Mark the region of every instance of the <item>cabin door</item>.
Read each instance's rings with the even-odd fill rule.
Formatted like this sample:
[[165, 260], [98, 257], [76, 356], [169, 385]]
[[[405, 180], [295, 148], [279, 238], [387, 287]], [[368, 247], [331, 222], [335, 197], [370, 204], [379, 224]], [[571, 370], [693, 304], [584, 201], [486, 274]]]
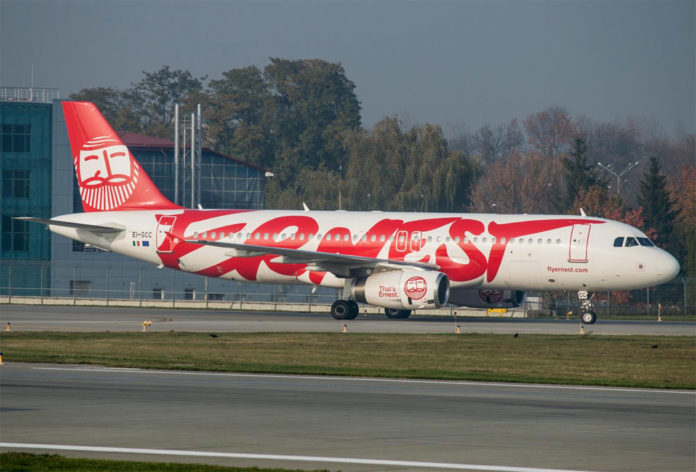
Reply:
[[588, 248], [591, 225], [587, 224], [575, 224], [572, 229], [570, 239], [569, 262], [580, 263], [588, 263]]

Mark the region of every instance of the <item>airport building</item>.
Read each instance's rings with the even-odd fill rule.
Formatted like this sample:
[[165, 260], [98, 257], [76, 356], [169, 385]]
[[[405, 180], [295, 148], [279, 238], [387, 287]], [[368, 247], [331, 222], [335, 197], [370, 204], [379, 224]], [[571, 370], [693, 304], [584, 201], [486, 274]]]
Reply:
[[[205, 292], [212, 299], [234, 299], [259, 290], [249, 287], [241, 288], [238, 283], [201, 277], [155, 266], [119, 255], [99, 251], [50, 232], [43, 225], [14, 219], [17, 215], [44, 218], [82, 211], [61, 102], [56, 89], [0, 88], [1, 178], [0, 186], [1, 202], [0, 293], [14, 295], [67, 296], [129, 298], [171, 298], [172, 293], [181, 299], [201, 298]], [[186, 166], [186, 151], [182, 148], [179, 169], [175, 165], [175, 141], [129, 133], [119, 133], [121, 138], [156, 185], [167, 198], [183, 206], [191, 206], [191, 193], [200, 198], [195, 201], [204, 208], [258, 209], [264, 208], [264, 183], [269, 173], [257, 166], [203, 147], [200, 154], [200, 164], [196, 167], [197, 177], [192, 184], [190, 165]], [[175, 186], [175, 174], [180, 181]]]

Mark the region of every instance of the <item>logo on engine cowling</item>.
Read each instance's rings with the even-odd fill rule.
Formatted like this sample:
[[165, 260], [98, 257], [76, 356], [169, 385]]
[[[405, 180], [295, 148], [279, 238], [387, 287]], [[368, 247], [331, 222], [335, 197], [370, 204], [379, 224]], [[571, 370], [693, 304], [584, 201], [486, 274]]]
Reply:
[[426, 280], [422, 277], [418, 276], [410, 277], [405, 283], [404, 288], [405, 295], [413, 300], [418, 300], [422, 299], [425, 295], [427, 291], [427, 284]]
[[504, 291], [502, 290], [490, 289], [485, 290], [480, 290], [478, 291], [480, 299], [484, 302], [490, 304], [494, 304], [499, 302], [503, 299]]

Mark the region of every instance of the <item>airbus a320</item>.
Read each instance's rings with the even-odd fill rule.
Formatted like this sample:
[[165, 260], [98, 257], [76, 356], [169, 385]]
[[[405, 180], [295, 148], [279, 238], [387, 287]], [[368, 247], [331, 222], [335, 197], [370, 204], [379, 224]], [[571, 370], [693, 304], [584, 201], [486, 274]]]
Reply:
[[591, 325], [597, 318], [587, 294], [591, 291], [626, 290], [653, 286], [672, 280], [680, 270], [676, 259], [655, 245], [640, 230], [620, 222], [585, 216], [323, 211], [192, 209], [177, 206], [162, 195], [92, 102], [63, 102], [63, 107], [84, 212], [45, 219], [26, 217], [22, 219], [46, 224], [51, 231], [98, 248], [181, 271], [245, 282], [310, 285], [340, 289], [330, 311], [335, 319], [356, 319], [360, 302], [384, 308], [389, 318], [408, 318], [413, 310], [451, 305], [484, 308], [521, 306], [528, 290], [577, 290], [582, 301], [581, 320]]

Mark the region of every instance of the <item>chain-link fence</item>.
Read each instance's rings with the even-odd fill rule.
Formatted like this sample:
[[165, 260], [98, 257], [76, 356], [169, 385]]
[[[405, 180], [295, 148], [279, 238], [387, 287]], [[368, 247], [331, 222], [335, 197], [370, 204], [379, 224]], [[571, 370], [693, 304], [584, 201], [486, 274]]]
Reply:
[[[636, 290], [626, 291], [614, 291], [594, 292], [590, 294], [593, 305], [593, 310], [601, 317], [613, 316], [620, 317], [657, 317], [658, 313], [664, 315], [688, 314], [696, 316], [696, 278], [678, 277], [668, 283], [659, 286]], [[570, 312], [577, 313], [581, 304], [576, 292], [566, 292], [555, 291], [537, 292], [533, 291], [528, 293], [525, 303], [526, 313], [530, 316], [539, 316], [564, 317]]]

